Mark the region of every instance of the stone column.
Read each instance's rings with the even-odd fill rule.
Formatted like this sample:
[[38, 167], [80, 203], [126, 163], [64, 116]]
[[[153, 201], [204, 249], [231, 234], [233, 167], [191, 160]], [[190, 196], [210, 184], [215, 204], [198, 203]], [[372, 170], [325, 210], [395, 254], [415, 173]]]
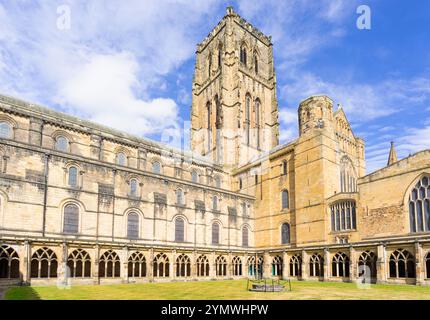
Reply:
[[263, 278], [268, 278], [272, 277], [271, 266], [272, 258], [269, 253], [270, 252], [265, 251], [263, 255]]
[[67, 285], [68, 281], [71, 276], [70, 271], [67, 265], [68, 253], [68, 248], [67, 243], [63, 243], [60, 245], [60, 249], [58, 257], [58, 261], [57, 280], [58, 284], [63, 285]]
[[230, 252], [228, 253], [227, 264], [227, 277], [230, 279], [232, 279], [233, 272], [232, 267], [232, 253]]
[[216, 273], [215, 256], [215, 252], [212, 252], [210, 256], [209, 257], [210, 270], [209, 274], [210, 278], [215, 279], [216, 277]]
[[288, 279], [289, 275], [289, 254], [287, 252], [283, 252], [282, 260], [283, 262], [282, 275], [282, 279], [284, 280]]
[[99, 271], [99, 265], [100, 253], [100, 249], [99, 245], [96, 245], [94, 250], [95, 254], [92, 270], [93, 270], [93, 274], [94, 284], [100, 284]]
[[23, 284], [30, 284], [31, 270], [31, 246], [29, 242], [25, 240], [23, 250], [23, 257], [24, 257], [21, 269], [22, 274], [22, 278]]
[[249, 275], [249, 270], [248, 259], [248, 255], [246, 252], [243, 258], [244, 259], [243, 262], [243, 268], [242, 272], [243, 276], [248, 277]]
[[121, 271], [124, 284], [129, 282], [128, 269], [128, 265], [129, 251], [128, 247], [124, 247], [122, 251], [122, 255], [123, 257]]
[[423, 253], [422, 244], [417, 241], [416, 243], [415, 241], [415, 251], [416, 271], [416, 285], [420, 285], [424, 284], [425, 275], [424, 273], [425, 269], [424, 264]]
[[301, 275], [302, 280], [306, 280], [309, 278], [310, 274], [308, 268], [309, 265], [308, 256], [307, 252], [304, 250], [302, 250], [302, 255], [301, 253], [302, 259], [302, 277]]
[[154, 264], [154, 249], [152, 248], [150, 248], [148, 254], [149, 257], [147, 265], [148, 267], [147, 271], [147, 275], [150, 283], [154, 281], [154, 274], [153, 270]]
[[326, 247], [324, 250], [324, 273], [323, 277], [324, 281], [329, 281], [331, 273], [330, 268], [331, 265], [330, 252]]
[[198, 256], [196, 251], [193, 251], [192, 257], [191, 260], [191, 278], [196, 280], [197, 278], [197, 256]]
[[352, 282], [356, 280], [357, 278], [357, 258], [355, 248], [354, 249], [351, 245], [350, 250], [350, 255], [349, 253], [350, 259], [350, 263], [349, 267], [350, 275], [350, 279]]
[[176, 250], [172, 250], [171, 255], [171, 262], [169, 266], [169, 277], [171, 280], [175, 280], [176, 276], [177, 265], [176, 264]]
[[380, 244], [377, 248], [377, 283], [386, 283], [387, 281], [387, 257], [386, 248], [384, 244]]

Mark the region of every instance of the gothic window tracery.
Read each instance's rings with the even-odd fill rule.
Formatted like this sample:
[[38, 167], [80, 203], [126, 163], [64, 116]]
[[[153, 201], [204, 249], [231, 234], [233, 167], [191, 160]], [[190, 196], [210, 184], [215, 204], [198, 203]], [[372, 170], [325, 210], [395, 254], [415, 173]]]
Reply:
[[430, 232], [430, 178], [427, 176], [423, 176], [416, 184], [410, 193], [409, 198], [409, 209], [410, 231], [413, 232]]

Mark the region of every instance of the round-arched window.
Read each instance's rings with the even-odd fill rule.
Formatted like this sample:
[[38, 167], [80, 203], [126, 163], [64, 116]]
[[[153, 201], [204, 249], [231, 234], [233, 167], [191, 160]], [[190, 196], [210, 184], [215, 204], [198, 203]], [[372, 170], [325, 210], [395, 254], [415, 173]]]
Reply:
[[1, 121], [0, 124], [0, 138], [5, 138], [7, 139], [12, 138], [12, 126], [9, 122], [3, 121]]

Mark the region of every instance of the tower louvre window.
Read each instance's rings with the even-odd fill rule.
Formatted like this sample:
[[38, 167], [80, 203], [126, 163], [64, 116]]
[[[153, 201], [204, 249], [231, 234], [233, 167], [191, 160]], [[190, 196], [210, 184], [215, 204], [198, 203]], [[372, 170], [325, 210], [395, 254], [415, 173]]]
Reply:
[[244, 64], [246, 67], [247, 63], [247, 52], [245, 47], [241, 47], [240, 52], [240, 62]]

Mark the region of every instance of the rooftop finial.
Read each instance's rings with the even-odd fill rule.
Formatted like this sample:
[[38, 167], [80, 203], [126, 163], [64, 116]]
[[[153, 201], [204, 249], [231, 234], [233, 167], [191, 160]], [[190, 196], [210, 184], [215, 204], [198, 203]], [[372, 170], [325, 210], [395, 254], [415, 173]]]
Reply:
[[233, 15], [235, 13], [234, 10], [233, 6], [228, 6], [226, 10], [226, 14], [229, 15]]
[[394, 147], [394, 143], [395, 142], [391, 141], [391, 145], [388, 159], [387, 166], [391, 165], [396, 162], [398, 161], [396, 152]]
[[337, 104], [338, 110], [341, 109], [342, 109], [342, 107], [341, 103], [339, 103]]

